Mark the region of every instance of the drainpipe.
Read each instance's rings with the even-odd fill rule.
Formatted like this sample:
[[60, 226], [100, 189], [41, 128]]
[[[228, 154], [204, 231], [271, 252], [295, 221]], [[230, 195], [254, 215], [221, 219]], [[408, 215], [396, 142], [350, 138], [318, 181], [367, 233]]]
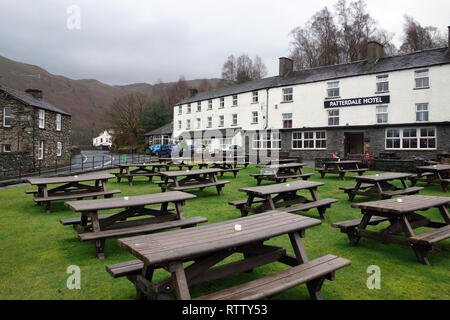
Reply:
[[264, 130], [266, 130], [268, 126], [268, 119], [269, 103], [269, 88], [266, 88], [266, 114], [265, 119]]

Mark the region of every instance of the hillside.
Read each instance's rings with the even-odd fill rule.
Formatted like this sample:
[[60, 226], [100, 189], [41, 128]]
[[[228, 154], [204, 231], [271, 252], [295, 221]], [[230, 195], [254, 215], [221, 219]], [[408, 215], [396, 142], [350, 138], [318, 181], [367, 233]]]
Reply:
[[[0, 56], [0, 84], [14, 89], [23, 91], [29, 88], [42, 89], [44, 96], [44, 100], [72, 114], [73, 122], [73, 139], [74, 144], [83, 144], [90, 143], [90, 138], [95, 135], [106, 127], [104, 123], [104, 110], [112, 103], [114, 99], [133, 92], [139, 92], [151, 96], [153, 85], [145, 83], [140, 83], [118, 86], [113, 86], [106, 84], [94, 79], [87, 79], [75, 80], [62, 76], [54, 75], [39, 67], [32, 65], [11, 60], [4, 57]], [[189, 87], [197, 88], [202, 80], [186, 80]], [[207, 79], [212, 87], [216, 87], [221, 79]], [[169, 85], [172, 83], [164, 83], [164, 85]]]

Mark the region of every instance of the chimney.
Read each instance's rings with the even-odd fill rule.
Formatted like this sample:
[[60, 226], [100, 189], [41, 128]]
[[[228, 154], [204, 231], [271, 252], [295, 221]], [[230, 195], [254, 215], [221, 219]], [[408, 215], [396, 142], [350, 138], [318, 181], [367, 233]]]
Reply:
[[286, 76], [289, 73], [293, 71], [293, 60], [285, 57], [281, 57], [280, 59], [279, 57], [279, 76], [282, 77]]
[[42, 99], [43, 98], [43, 94], [42, 90], [36, 89], [26, 89], [25, 91], [26, 93], [34, 98], [38, 99]]
[[385, 56], [384, 47], [383, 45], [376, 41], [369, 41], [367, 45], [367, 60], [369, 65], [372, 65], [376, 63], [378, 59], [383, 57]]
[[448, 47], [450, 51], [450, 26], [448, 26]]
[[192, 89], [188, 89], [188, 98], [192, 98], [194, 96], [198, 93], [198, 90], [196, 89], [190, 88]]

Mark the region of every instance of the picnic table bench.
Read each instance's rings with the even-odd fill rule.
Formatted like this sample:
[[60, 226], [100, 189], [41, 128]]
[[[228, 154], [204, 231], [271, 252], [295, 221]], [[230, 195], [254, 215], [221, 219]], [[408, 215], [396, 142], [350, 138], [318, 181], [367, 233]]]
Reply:
[[[356, 195], [360, 195], [382, 199], [388, 199], [394, 196], [401, 195], [407, 195], [416, 194], [424, 188], [422, 187], [408, 187], [406, 183], [406, 179], [414, 175], [409, 173], [386, 172], [385, 173], [363, 176], [357, 176], [353, 178], [357, 181], [355, 186], [342, 187], [338, 188], [348, 194], [349, 201], [352, 201]], [[391, 181], [399, 180], [403, 186], [399, 188], [391, 183]]]
[[[91, 197], [95, 199], [100, 196], [107, 198], [111, 198], [115, 194], [120, 193], [120, 190], [107, 190], [107, 181], [115, 176], [109, 174], [97, 173], [93, 174], [89, 174], [59, 177], [41, 178], [31, 178], [27, 179], [27, 182], [38, 187], [38, 190], [27, 190], [25, 193], [34, 195], [34, 201], [39, 205], [44, 204], [46, 213], [51, 213], [50, 209], [51, 201], [74, 199], [81, 199]], [[54, 184], [60, 184], [62, 185], [50, 189], [49, 186]], [[86, 184], [86, 182], [93, 182], [94, 185], [90, 184]]]
[[260, 166], [260, 174], [251, 174], [257, 181], [257, 185], [259, 186], [263, 180], [275, 181], [277, 183], [285, 182], [289, 179], [296, 179], [300, 178], [304, 180], [308, 180], [312, 176], [315, 174], [311, 173], [303, 173], [302, 167], [307, 164], [301, 163], [285, 163], [287, 164], [282, 164], [264, 165]]
[[345, 174], [349, 172], [353, 172], [358, 173], [359, 176], [363, 175], [369, 169], [365, 168], [360, 168], [361, 161], [349, 160], [343, 160], [341, 161], [323, 161], [324, 168], [315, 169], [320, 173], [322, 178], [324, 178], [325, 174], [329, 173], [338, 174], [341, 180], [345, 180]]
[[[238, 190], [247, 193], [247, 200], [230, 201], [229, 204], [237, 207], [241, 212], [241, 216], [247, 216], [249, 212], [254, 213], [259, 213], [270, 210], [277, 210], [291, 213], [301, 211], [307, 211], [317, 207], [321, 219], [327, 220], [325, 210], [338, 200], [329, 198], [319, 200], [317, 194], [317, 187], [325, 185], [321, 182], [301, 181], [294, 181], [292, 182], [255, 187], [243, 188]], [[304, 196], [296, 193], [301, 190], [307, 190], [311, 194], [312, 200], [308, 199]]]
[[450, 165], [436, 164], [437, 165], [424, 166], [420, 166], [416, 168], [419, 170], [419, 173], [409, 178], [413, 187], [419, 181], [425, 182], [429, 184], [434, 183], [440, 184], [444, 192], [448, 192], [448, 186], [450, 182]]
[[[365, 237], [375, 239], [385, 243], [394, 243], [402, 245], [410, 246], [414, 252], [418, 261], [423, 264], [430, 265], [427, 256], [432, 249], [434, 243], [450, 238], [450, 216], [447, 208], [450, 203], [450, 197], [443, 197], [415, 195], [399, 198], [374, 201], [356, 204], [351, 205], [355, 208], [360, 208], [364, 218], [334, 223], [331, 225], [336, 228], [340, 228], [341, 232], [347, 234], [351, 245], [356, 247], [361, 237]], [[443, 218], [444, 222], [437, 222], [417, 213], [419, 211], [426, 211], [432, 208], [438, 208]], [[367, 226], [372, 225], [376, 225], [386, 221], [390, 222], [388, 226], [380, 231], [366, 230]], [[416, 235], [413, 230], [422, 227], [433, 228], [433, 230]], [[402, 232], [406, 236], [399, 236]]]
[[[196, 300], [237, 300], [260, 299], [270, 297], [301, 284], [306, 284], [311, 298], [322, 299], [321, 288], [325, 279], [334, 280], [336, 271], [350, 264], [349, 260], [329, 254], [309, 261], [302, 242], [306, 229], [321, 224], [320, 220], [279, 211], [272, 211], [257, 215], [180, 230], [170, 231], [163, 233], [123, 239], [118, 239], [118, 244], [139, 259], [107, 266], [106, 271], [115, 278], [126, 276], [135, 285], [138, 299], [155, 298], [170, 299], [169, 293], [174, 292], [177, 299], [184, 300], [191, 299], [190, 288], [196, 285], [223, 278], [242, 272], [248, 272], [257, 267], [277, 261], [288, 265], [290, 268], [268, 276], [216, 292], [197, 297]], [[288, 233], [295, 256], [287, 254], [285, 248], [266, 245], [265, 241]], [[171, 273], [171, 277], [157, 283], [153, 277], [154, 271], [163, 267]], [[236, 252], [244, 259], [224, 264], [216, 265]], [[194, 262], [188, 266], [182, 263], [192, 261]]]
[[225, 175], [223, 174], [229, 172], [233, 173], [234, 177], [236, 178], [238, 172], [243, 169], [241, 168], [237, 168], [235, 163], [234, 162], [222, 161], [216, 161], [212, 162], [206, 162], [198, 163], [199, 169], [207, 168], [209, 167], [214, 169], [215, 168], [222, 169], [221, 173], [220, 171], [220, 176], [221, 176]]
[[[160, 164], [144, 163], [137, 164], [119, 164], [118, 166], [120, 171], [112, 173], [116, 176], [118, 184], [122, 180], [120, 179], [124, 178], [128, 179], [129, 185], [132, 186], [132, 182], [134, 177], [148, 177], [151, 183], [153, 176], [159, 176], [159, 172], [163, 166], [158, 165]], [[131, 168], [136, 168], [132, 170]]]
[[[154, 182], [158, 184], [161, 188], [164, 193], [168, 189], [174, 191], [181, 191], [193, 189], [198, 189], [202, 190], [208, 187], [216, 187], [218, 195], [221, 195], [221, 191], [224, 186], [231, 181], [219, 181], [217, 177], [217, 173], [221, 172], [223, 169], [201, 169], [197, 170], [173, 171], [160, 172], [162, 181]], [[185, 177], [180, 180], [177, 179], [181, 177]]]
[[[181, 192], [167, 192], [161, 193], [101, 200], [95, 200], [73, 201], [65, 203], [70, 209], [81, 214], [81, 218], [75, 219], [63, 219], [59, 222], [64, 225], [74, 225], [78, 232], [78, 237], [80, 241], [93, 241], [96, 248], [96, 254], [99, 259], [104, 259], [105, 240], [112, 237], [133, 235], [149, 233], [178, 227], [182, 228], [194, 226], [200, 223], [207, 222], [206, 218], [201, 217], [185, 218], [183, 208], [184, 202], [197, 196]], [[98, 212], [102, 210], [110, 210], [113, 209], [125, 209], [118, 213], [99, 216]], [[145, 208], [158, 204], [162, 205], [158, 208]], [[152, 216], [144, 218], [129, 220], [131, 218], [142, 217], [144, 216]], [[169, 207], [169, 203], [173, 203], [176, 209]]]

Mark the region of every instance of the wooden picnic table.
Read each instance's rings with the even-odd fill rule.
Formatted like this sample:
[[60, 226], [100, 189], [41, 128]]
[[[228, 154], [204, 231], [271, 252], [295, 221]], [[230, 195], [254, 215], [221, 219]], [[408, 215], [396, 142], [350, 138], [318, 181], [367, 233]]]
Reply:
[[[350, 264], [350, 261], [333, 255], [328, 255], [309, 261], [301, 239], [305, 234], [305, 229], [319, 225], [321, 220], [282, 212], [271, 211], [266, 213], [192, 228], [118, 240], [118, 245], [140, 259], [108, 266], [105, 269], [115, 278], [126, 276], [136, 287], [138, 298], [172, 298], [167, 294], [174, 292], [177, 299], [183, 300], [191, 298], [190, 288], [198, 284], [224, 278], [240, 272], [248, 272], [257, 267], [278, 261], [291, 267], [278, 273], [217, 292], [196, 298], [200, 300], [232, 300], [263, 299], [303, 283], [307, 285], [311, 297], [315, 299], [323, 299], [320, 290], [325, 279], [333, 280], [335, 271]], [[295, 257], [287, 254], [285, 248], [265, 245], [265, 241], [285, 234], [289, 235]], [[163, 267], [171, 273], [171, 277], [157, 283], [153, 277], [154, 271]], [[244, 259], [214, 266], [235, 253]], [[193, 261], [189, 266], [183, 263]]]
[[[434, 243], [446, 239], [450, 237], [450, 216], [447, 208], [450, 204], [450, 197], [425, 196], [421, 195], [414, 195], [400, 198], [383, 200], [354, 204], [351, 206], [355, 208], [360, 208], [363, 215], [362, 219], [351, 220], [332, 224], [333, 227], [340, 228], [342, 233], [347, 233], [351, 246], [356, 246], [361, 237], [365, 237], [379, 240], [384, 243], [395, 243], [403, 245], [411, 246], [414, 251], [419, 262], [429, 265], [427, 255], [431, 250]], [[417, 213], [418, 210], [424, 212], [432, 208], [437, 208], [440, 212], [443, 218], [444, 222], [435, 222], [424, 216]], [[381, 231], [371, 231], [365, 229], [370, 225], [376, 225], [385, 221], [389, 221], [390, 225]], [[416, 235], [413, 230], [421, 227], [434, 228], [434, 230]], [[399, 236], [402, 232], [406, 236]]]
[[418, 181], [426, 182], [427, 184], [434, 183], [440, 184], [443, 190], [443, 191], [447, 192], [447, 188], [450, 181], [450, 165], [436, 164], [437, 165], [424, 166], [420, 166], [416, 168], [420, 172], [415, 176], [410, 177], [411, 182], [414, 187]]
[[[138, 163], [134, 164], [119, 164], [118, 167], [120, 171], [113, 174], [117, 177], [117, 181], [119, 184], [122, 178], [127, 178], [130, 186], [132, 186], [132, 182], [134, 177], [148, 177], [151, 183], [153, 176], [159, 176], [159, 172], [161, 171], [161, 168], [167, 168], [166, 165], [158, 163]], [[133, 170], [130, 168], [135, 168]]]
[[202, 162], [197, 164], [199, 168], [200, 169], [207, 168], [209, 167], [215, 169], [223, 169], [220, 173], [221, 176], [228, 172], [232, 172], [235, 178], [237, 177], [237, 173], [243, 168], [238, 168], [236, 162], [228, 161], [214, 161], [210, 162]]
[[323, 179], [327, 173], [339, 174], [340, 180], [345, 180], [345, 174], [348, 172], [356, 172], [360, 177], [365, 172], [369, 170], [365, 168], [360, 168], [361, 161], [351, 160], [339, 160], [337, 161], [323, 161], [324, 168], [316, 169], [320, 174]]
[[[34, 195], [34, 200], [38, 205], [45, 204], [45, 209], [47, 213], [51, 213], [50, 208], [51, 201], [74, 199], [80, 199], [88, 197], [92, 197], [95, 199], [99, 196], [103, 196], [107, 198], [113, 197], [113, 195], [120, 192], [120, 190], [107, 190], [107, 181], [115, 176], [103, 173], [91, 173], [87, 174], [70, 176], [43, 178], [31, 178], [27, 179], [27, 182], [38, 187], [38, 190], [27, 190], [26, 193]], [[62, 185], [52, 188], [49, 187], [56, 184], [60, 184]], [[85, 182], [93, 182], [93, 184], [88, 184]]]
[[160, 163], [177, 164], [185, 164], [190, 163], [193, 159], [190, 157], [169, 157], [163, 158], [165, 157], [161, 157], [157, 159]]
[[[355, 195], [362, 195], [364, 196], [382, 199], [388, 199], [397, 195], [407, 195], [416, 194], [424, 188], [422, 187], [407, 187], [406, 179], [411, 177], [414, 175], [410, 173], [387, 172], [364, 176], [357, 176], [353, 178], [356, 179], [356, 186], [346, 187], [340, 187], [340, 189], [347, 193], [349, 197], [349, 201], [353, 201]], [[402, 183], [402, 187], [397, 187], [390, 182], [398, 180]]]
[[[254, 213], [259, 213], [270, 210], [278, 210], [291, 213], [301, 211], [306, 211], [313, 208], [317, 208], [321, 218], [326, 219], [325, 210], [338, 200], [330, 198], [319, 200], [317, 193], [317, 187], [325, 185], [321, 182], [301, 181], [295, 181], [291, 182], [256, 187], [240, 188], [239, 191], [247, 193], [247, 200], [230, 201], [229, 204], [237, 207], [241, 212], [241, 216], [247, 216], [249, 212]], [[297, 193], [301, 190], [308, 190], [312, 198], [310, 199]]]
[[[216, 187], [218, 194], [221, 195], [221, 191], [225, 184], [231, 183], [228, 181], [219, 181], [217, 177], [217, 173], [221, 172], [223, 169], [200, 169], [196, 170], [172, 171], [160, 172], [162, 181], [154, 182], [159, 184], [163, 192], [168, 189], [174, 191], [182, 191], [192, 189], [198, 189], [202, 190], [208, 187]], [[183, 179], [179, 180], [180, 177], [184, 177]]]
[[304, 173], [302, 168], [307, 164], [304, 163], [285, 163], [287, 164], [282, 164], [264, 165], [260, 166], [260, 174], [251, 174], [257, 181], [257, 185], [260, 185], [263, 180], [275, 181], [276, 183], [285, 182], [289, 179], [293, 179], [302, 178], [303, 180], [307, 180], [315, 174], [311, 173], [308, 174]]
[[[183, 206], [186, 200], [195, 198], [197, 196], [182, 192], [175, 191], [171, 192], [108, 199], [76, 201], [67, 202], [64, 204], [72, 210], [81, 214], [81, 218], [69, 219], [64, 219], [60, 221], [63, 225], [73, 225], [79, 233], [78, 238], [82, 241], [93, 241], [95, 245], [97, 257], [104, 260], [105, 239], [112, 237], [148, 233], [171, 228], [180, 227], [187, 227], [196, 225], [197, 223], [206, 222], [207, 218], [199, 217], [187, 219], [184, 216]], [[102, 210], [110, 210], [113, 209], [125, 209], [118, 213], [99, 216], [98, 212]], [[127, 219], [134, 218], [144, 216], [153, 216], [149, 218], [136, 219], [127, 221]], [[145, 208], [148, 206], [157, 205], [160, 204], [160, 208]], [[173, 203], [176, 210], [176, 215], [173, 208], [169, 207], [169, 203]]]

